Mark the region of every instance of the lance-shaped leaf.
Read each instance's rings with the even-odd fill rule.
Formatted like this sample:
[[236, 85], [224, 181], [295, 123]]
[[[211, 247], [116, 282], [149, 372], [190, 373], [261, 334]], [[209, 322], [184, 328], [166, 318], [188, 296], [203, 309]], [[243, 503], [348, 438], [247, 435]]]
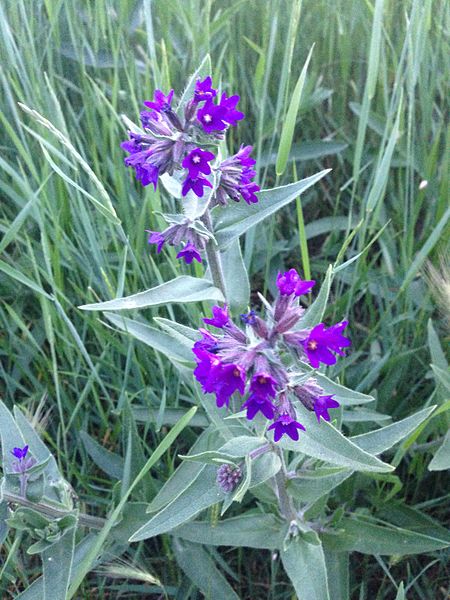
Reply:
[[400, 441], [404, 439], [414, 431], [433, 411], [436, 407], [432, 406], [424, 409], [406, 418], [382, 428], [350, 438], [351, 442], [367, 452], [374, 454], [379, 454], [387, 450]]
[[183, 303], [197, 302], [206, 300], [223, 301], [224, 299], [222, 293], [209, 281], [189, 276], [181, 276], [172, 280], [145, 291], [137, 293], [127, 297], [115, 299], [103, 302], [84, 305], [78, 307], [83, 310], [103, 310], [101, 311], [137, 309], [163, 305], [171, 303]]
[[166, 333], [158, 330], [142, 322], [120, 316], [113, 313], [105, 313], [106, 318], [118, 328], [128, 333], [132, 336], [165, 355], [171, 360], [180, 363], [188, 364], [193, 362], [193, 356], [191, 351], [184, 346], [175, 344], [173, 338]]
[[431, 461], [428, 467], [429, 471], [440, 471], [445, 470], [450, 468], [450, 429], [446, 435], [442, 444], [438, 449], [435, 455]]
[[214, 233], [220, 248], [225, 249], [234, 240], [242, 235], [251, 228], [269, 217], [288, 204], [331, 171], [327, 169], [300, 181], [284, 186], [258, 192], [258, 203], [249, 205], [242, 202], [231, 205], [224, 208], [219, 208], [214, 211], [215, 222], [214, 227]]
[[293, 585], [298, 597], [302, 599], [315, 600], [330, 600], [327, 580], [327, 576], [324, 553], [321, 544], [317, 545], [310, 544], [300, 537], [296, 537], [289, 542], [286, 550], [281, 550], [280, 554], [283, 566], [287, 574]]
[[304, 315], [295, 327], [295, 329], [305, 329], [313, 326], [322, 321], [322, 320], [327, 304], [331, 286], [333, 279], [333, 269], [331, 264], [327, 270], [326, 276], [321, 286], [319, 293], [314, 301], [307, 310]]
[[263, 514], [245, 513], [239, 516], [223, 520], [213, 525], [207, 521], [196, 521], [182, 525], [173, 531], [174, 535], [193, 542], [217, 546], [249, 547], [250, 548], [273, 549], [281, 546], [285, 530], [282, 523], [273, 514]]
[[380, 522], [375, 523], [361, 518], [351, 517], [339, 520], [338, 529], [335, 533], [322, 533], [321, 537], [326, 547], [337, 552], [348, 551], [355, 551], [366, 554], [379, 555], [397, 555], [420, 554], [445, 548], [450, 545], [448, 540], [393, 526], [388, 523]]
[[306, 431], [300, 431], [300, 440], [294, 441], [284, 436], [279, 443], [283, 448], [299, 452], [326, 462], [358, 471], [388, 472], [393, 470], [393, 467], [383, 462], [360, 448], [349, 439], [345, 437], [332, 425], [322, 419], [319, 424], [314, 414], [308, 411], [302, 406], [297, 406], [298, 420], [306, 427]]
[[299, 473], [297, 477], [288, 481], [288, 489], [294, 498], [302, 502], [311, 504], [315, 502], [320, 498], [330, 492], [348, 478], [352, 475], [353, 471], [347, 469], [333, 468], [324, 468], [306, 473]]
[[247, 308], [250, 301], [250, 285], [247, 270], [243, 259], [239, 240], [235, 239], [226, 251], [221, 252], [221, 259], [227, 297], [227, 301], [233, 313], [244, 312]]
[[42, 553], [44, 591], [43, 600], [66, 600], [67, 596], [67, 592], [70, 580], [73, 560], [75, 547], [75, 539], [76, 525], [66, 531], [57, 542], [46, 549]]
[[173, 543], [174, 554], [178, 564], [187, 576], [199, 589], [203, 594], [205, 598], [210, 598], [216, 600], [239, 600], [239, 598], [225, 578], [219, 571], [210, 555], [201, 545], [190, 543], [175, 539]]
[[[170, 531], [193, 518], [203, 510], [214, 504], [226, 499], [228, 495], [219, 488], [216, 482], [217, 468], [207, 465], [200, 470], [195, 480], [178, 497], [150, 519], [147, 523], [131, 536], [130, 542], [138, 541]], [[278, 456], [272, 452], [263, 455], [252, 461], [252, 468], [250, 488], [264, 482], [276, 473], [281, 464]]]

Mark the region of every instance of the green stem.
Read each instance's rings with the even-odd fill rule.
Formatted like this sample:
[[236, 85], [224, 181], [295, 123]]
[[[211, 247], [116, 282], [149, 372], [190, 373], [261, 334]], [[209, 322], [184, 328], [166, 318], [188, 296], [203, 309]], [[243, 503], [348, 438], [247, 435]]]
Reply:
[[283, 463], [284, 463], [281, 451], [278, 451], [279, 455], [282, 462], [282, 466], [275, 477], [276, 490], [278, 498], [279, 506], [281, 513], [289, 523], [297, 520], [297, 515], [292, 500], [288, 494], [286, 487], [288, 479]]
[[[213, 241], [209, 241], [206, 246], [206, 251], [209, 269], [210, 269], [212, 280], [215, 286], [222, 291], [225, 299], [226, 297], [226, 292], [225, 283], [221, 261], [220, 252], [216, 246], [215, 246]], [[203, 222], [209, 231], [214, 234], [212, 221], [210, 211], [206, 210], [202, 218]]]
[[[9, 492], [3, 492], [3, 500], [35, 510], [49, 517], [56, 518], [61, 518], [74, 513], [74, 511], [65, 510], [43, 503], [30, 501], [23, 497]], [[78, 514], [78, 522], [80, 525], [94, 529], [101, 530], [107, 521], [102, 518], [96, 517], [82, 513]]]

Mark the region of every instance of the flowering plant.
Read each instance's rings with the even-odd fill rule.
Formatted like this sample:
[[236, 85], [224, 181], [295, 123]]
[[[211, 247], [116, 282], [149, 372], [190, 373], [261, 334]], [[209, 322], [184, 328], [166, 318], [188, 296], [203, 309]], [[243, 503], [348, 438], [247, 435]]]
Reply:
[[[300, 598], [345, 598], [345, 575], [337, 585], [330, 573], [347, 569], [349, 551], [379, 554], [436, 550], [448, 545], [443, 539], [370, 521], [364, 511], [347, 514], [341, 506], [328, 506], [329, 495], [357, 471], [392, 483], [392, 466], [378, 457], [410, 434], [431, 415], [433, 406], [392, 425], [348, 438], [342, 431], [342, 424], [357, 406], [374, 401], [373, 396], [346, 388], [325, 371], [349, 350], [351, 325], [344, 319], [331, 323], [325, 315], [333, 277], [345, 264], [330, 265], [316, 295], [315, 281], [303, 279], [297, 269], [280, 270], [273, 282], [271, 299], [257, 293], [250, 302], [250, 283], [238, 240], [323, 178], [328, 170], [284, 186], [259, 190], [251, 145], [242, 145], [235, 154], [227, 155], [226, 133], [245, 118], [238, 108], [239, 96], [215, 89], [206, 59], [188, 84], [177, 105], [174, 91], [156, 90], [140, 115], [140, 127], [127, 120], [129, 138], [121, 144], [126, 167], [131, 167], [142, 187], [164, 188], [169, 209], [160, 215], [168, 226], [161, 231], [147, 230], [151, 252], [164, 253], [168, 246], [177, 246], [178, 267], [185, 269], [195, 261], [196, 276], [184, 275], [130, 296], [82, 306], [83, 310], [102, 311], [111, 325], [162, 353], [176, 368], [192, 408], [178, 412], [173, 427], [145, 463], [129, 403], [126, 407], [125, 457], [111, 453], [86, 434], [80, 436], [92, 460], [109, 475], [122, 481], [113, 493], [112, 508], [106, 519], [80, 513], [76, 497], [60, 472], [55, 459], [19, 410], [12, 415], [0, 401], [0, 429], [4, 476], [1, 489], [4, 502], [17, 506], [7, 525], [26, 532], [36, 540], [27, 552], [42, 554], [44, 576], [32, 583], [32, 597], [46, 597], [51, 582], [59, 580], [55, 598], [70, 598], [96, 563], [115, 552], [120, 555], [131, 543], [170, 532], [176, 558], [183, 566], [183, 551], [196, 555], [203, 546], [242, 546], [279, 551], [285, 570]], [[146, 486], [148, 473], [188, 424], [199, 434], [194, 444], [181, 458], [179, 466], [156, 494]], [[138, 318], [123, 317], [120, 311], [201, 302], [210, 308], [212, 316], [204, 316], [202, 323], [155, 317], [156, 327]], [[80, 526], [99, 530], [98, 536], [87, 536], [76, 545], [76, 531]], [[223, 598], [236, 597], [232, 589], [219, 573]], [[213, 573], [217, 571], [206, 553], [206, 562]], [[229, 510], [235, 512], [232, 518], [221, 518]], [[130, 502], [132, 494], [144, 502]], [[378, 414], [365, 410], [374, 421]]]

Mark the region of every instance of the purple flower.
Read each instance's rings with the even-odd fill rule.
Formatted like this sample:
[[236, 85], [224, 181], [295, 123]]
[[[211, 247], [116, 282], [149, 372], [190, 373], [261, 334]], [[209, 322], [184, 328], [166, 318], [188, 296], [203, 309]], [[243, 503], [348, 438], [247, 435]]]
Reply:
[[189, 176], [184, 182], [182, 188], [182, 197], [186, 196], [191, 189], [198, 197], [202, 197], [204, 192], [204, 187], [208, 187], [213, 188], [212, 184], [205, 178], [199, 177], [192, 179]]
[[195, 258], [195, 260], [200, 263], [202, 262], [201, 256], [197, 248], [192, 242], [188, 242], [180, 252], [175, 256], [178, 258], [183, 258], [186, 264], [191, 264]]
[[216, 200], [218, 204], [226, 205], [228, 197], [237, 202], [242, 198], [249, 204], [259, 201], [255, 193], [260, 190], [259, 186], [252, 181], [256, 173], [253, 167], [256, 161], [249, 156], [252, 150], [252, 146], [241, 146], [238, 152], [220, 163], [218, 169], [220, 176], [219, 185], [216, 194]]
[[245, 392], [246, 375], [243, 368], [235, 364], [229, 363], [231, 364], [223, 364], [215, 370], [213, 376], [215, 379], [214, 390], [216, 394], [216, 403], [219, 408], [225, 405], [229, 406], [229, 401], [233, 393], [238, 390], [242, 396]]
[[194, 101], [199, 102], [210, 100], [217, 95], [217, 90], [212, 87], [212, 80], [211, 76], [207, 76], [203, 81], [197, 80], [196, 82], [194, 94]]
[[255, 310], [251, 310], [247, 313], [245, 313], [240, 315], [241, 321], [247, 325], [255, 325], [256, 321], [256, 315]]
[[215, 156], [212, 152], [206, 151], [200, 148], [196, 148], [189, 153], [184, 159], [181, 165], [188, 170], [188, 175], [190, 179], [196, 179], [200, 173], [207, 175], [211, 172], [211, 168], [208, 162], [214, 160]]
[[29, 447], [30, 446], [26, 445], [22, 448], [16, 447], [15, 446], [11, 452], [12, 455], [20, 461], [22, 461], [26, 456], [28, 452]]
[[245, 370], [240, 366], [233, 363], [224, 363], [215, 355], [196, 345], [193, 349], [197, 362], [197, 366], [194, 371], [194, 375], [201, 384], [204, 393], [216, 393], [216, 403], [218, 407], [227, 406], [232, 395], [235, 391], [239, 391], [242, 396], [245, 392], [246, 376]]
[[156, 244], [157, 248], [158, 255], [161, 251], [166, 240], [164, 236], [159, 232], [154, 232], [149, 230], [145, 230], [149, 233], [148, 239], [148, 243], [151, 244]]
[[327, 409], [340, 407], [340, 403], [333, 399], [332, 395], [327, 396], [320, 396], [316, 398], [314, 405], [314, 410], [318, 421], [320, 424], [320, 417], [327, 421], [330, 421], [330, 417]]
[[225, 305], [222, 307], [216, 305], [212, 307], [213, 318], [203, 318], [204, 323], [208, 324], [221, 329], [229, 323], [229, 317], [227, 305]]
[[253, 377], [250, 386], [250, 391], [261, 398], [267, 399], [268, 398], [274, 398], [276, 394], [276, 387], [278, 383], [270, 374], [263, 372], [257, 372]]
[[158, 112], [161, 112], [169, 108], [174, 94], [173, 88], [166, 97], [163, 92], [159, 90], [154, 91], [154, 101], [145, 101], [144, 104], [148, 107]]
[[204, 392], [207, 393], [212, 393], [214, 390], [214, 377], [212, 377], [215, 369], [220, 368], [221, 360], [209, 352], [196, 343], [194, 346], [193, 351], [196, 357], [197, 365], [193, 372], [195, 377], [201, 385]]
[[233, 126], [237, 126], [237, 121], [241, 120], [246, 116], [241, 112], [235, 109], [240, 99], [239, 95], [234, 95], [228, 98], [225, 92], [223, 92], [220, 101], [219, 106], [225, 108], [226, 110], [225, 116], [222, 118], [225, 122]]
[[207, 101], [203, 107], [197, 112], [197, 117], [204, 130], [208, 135], [216, 131], [222, 131], [228, 127], [225, 117], [227, 113], [227, 109], [224, 107], [215, 105], [212, 101]]
[[258, 203], [258, 198], [256, 192], [260, 191], [260, 187], [256, 183], [252, 182], [245, 185], [239, 186], [239, 190], [242, 196], [247, 204]]
[[326, 329], [323, 323], [317, 324], [309, 333], [308, 337], [301, 342], [305, 351], [308, 360], [313, 368], [318, 368], [320, 363], [328, 365], [332, 365], [336, 363], [336, 358], [332, 352], [345, 356], [341, 349], [351, 345], [351, 341], [340, 333], [348, 325], [348, 321], [343, 321]]
[[293, 441], [298, 441], [299, 437], [298, 429], [301, 429], [305, 431], [305, 427], [287, 414], [281, 414], [278, 418], [273, 424], [269, 426], [268, 430], [274, 430], [274, 441], [278, 442], [284, 434], [288, 435]]
[[233, 491], [238, 485], [242, 478], [242, 472], [239, 466], [236, 466], [228, 464], [223, 464], [218, 468], [217, 473], [216, 481], [218, 485], [224, 492], [228, 493]]
[[199, 331], [202, 337], [201, 339], [196, 342], [193, 347], [193, 352], [196, 353], [196, 350], [201, 349], [199, 350], [210, 352], [214, 352], [217, 348], [217, 344], [218, 340], [215, 336], [205, 329], [201, 328], [200, 327]]
[[291, 269], [284, 273], [278, 273], [276, 284], [281, 295], [289, 295], [294, 294], [295, 296], [299, 296], [309, 292], [315, 284], [315, 281], [303, 281], [295, 269]]
[[252, 420], [259, 411], [268, 419], [273, 419], [275, 412], [275, 406], [265, 397], [261, 397], [255, 394], [251, 394], [247, 400], [247, 401], [242, 404], [242, 409], [247, 408], [247, 419]]

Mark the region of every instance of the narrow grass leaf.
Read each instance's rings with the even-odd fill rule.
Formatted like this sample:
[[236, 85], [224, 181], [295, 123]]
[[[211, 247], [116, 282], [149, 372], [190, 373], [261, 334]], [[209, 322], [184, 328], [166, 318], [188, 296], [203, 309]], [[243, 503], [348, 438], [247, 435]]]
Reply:
[[282, 175], [285, 171], [292, 144], [298, 113], [300, 106], [307, 71], [314, 47], [313, 45], [309, 52], [295, 87], [287, 113], [283, 124], [278, 151], [276, 163], [276, 172], [277, 176]]

